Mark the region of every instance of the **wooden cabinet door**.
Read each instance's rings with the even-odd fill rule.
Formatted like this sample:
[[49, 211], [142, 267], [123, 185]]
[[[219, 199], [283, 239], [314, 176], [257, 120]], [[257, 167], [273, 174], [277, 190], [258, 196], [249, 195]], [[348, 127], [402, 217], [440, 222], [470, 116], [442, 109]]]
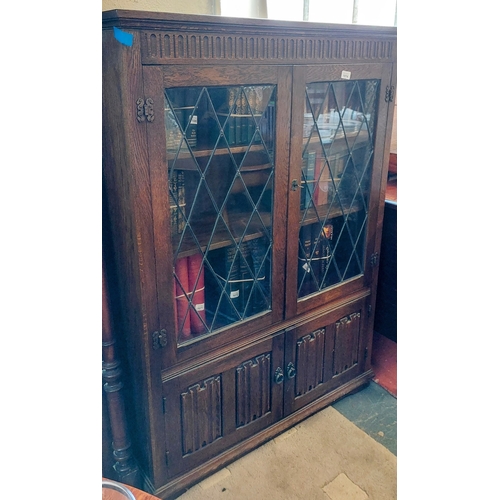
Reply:
[[147, 123], [152, 209], [153, 213], [159, 316], [158, 330], [165, 334], [162, 367], [167, 368], [240, 338], [246, 338], [254, 332], [283, 319], [286, 234], [287, 186], [289, 152], [288, 148], [292, 67], [265, 65], [257, 67], [241, 66], [190, 66], [143, 67], [145, 93], [157, 106], [154, 120]]
[[294, 67], [291, 133], [290, 175], [292, 183], [301, 188], [290, 192], [288, 215], [287, 280], [286, 317], [291, 317], [326, 304], [371, 285], [376, 267], [376, 234], [378, 221], [381, 216], [382, 202], [380, 195], [387, 166], [384, 165], [390, 139], [386, 134], [389, 105], [385, 98], [386, 90], [391, 86], [392, 64], [329, 65]]
[[283, 333], [245, 349], [244, 353], [239, 352], [179, 375], [163, 383], [163, 397], [164, 401], [168, 476], [173, 477], [203, 464], [232, 446], [243, 441], [282, 418], [283, 412], [283, 378], [282, 374], [283, 348]]
[[284, 415], [288, 415], [361, 374], [365, 371], [365, 361], [368, 350], [366, 327], [366, 297], [342, 306], [337, 309], [287, 331], [284, 368], [285, 378]]

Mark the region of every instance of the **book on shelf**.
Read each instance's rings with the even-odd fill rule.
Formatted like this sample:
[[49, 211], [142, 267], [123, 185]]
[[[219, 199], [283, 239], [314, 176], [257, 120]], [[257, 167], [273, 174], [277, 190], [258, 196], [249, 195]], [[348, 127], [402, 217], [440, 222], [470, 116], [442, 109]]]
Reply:
[[243, 144], [242, 137], [242, 120], [241, 115], [237, 114], [235, 114], [230, 118], [232, 122], [234, 127], [234, 144], [231, 145], [239, 145]]
[[238, 142], [236, 135], [236, 122], [234, 114], [236, 114], [237, 104], [237, 89], [234, 87], [230, 87], [227, 92], [227, 100], [228, 114], [223, 114], [219, 115], [219, 119], [221, 120], [221, 124], [225, 124], [226, 135], [229, 146], [235, 146]]
[[178, 334], [181, 339], [189, 338], [191, 334], [191, 329], [189, 305], [189, 277], [188, 258], [184, 257], [177, 260], [175, 264], [175, 273], [176, 277], [175, 284], [175, 292], [177, 327]]
[[261, 138], [260, 134], [255, 134], [255, 120], [260, 118], [261, 114], [258, 109], [260, 104], [255, 87], [245, 87], [245, 94], [242, 88], [231, 87], [227, 91], [227, 113], [218, 113], [221, 125], [225, 125], [224, 129], [229, 146], [246, 145], [252, 143], [261, 143]]
[[178, 197], [179, 214], [177, 222], [177, 230], [179, 233], [182, 232], [185, 226], [185, 219], [183, 214], [185, 210], [186, 201], [185, 196], [185, 175], [183, 170], [176, 170], [177, 175]]
[[207, 292], [206, 296], [207, 308], [214, 315], [219, 304], [218, 314], [231, 321], [236, 321], [265, 310], [268, 306], [269, 291], [268, 266], [266, 254], [265, 238], [259, 238], [254, 240], [241, 242], [239, 248], [234, 245], [210, 251], [207, 258], [215, 273], [215, 277], [210, 273], [206, 272], [206, 282]]
[[311, 237], [311, 241], [306, 244], [312, 246], [309, 252], [310, 256], [310, 284], [309, 293], [322, 289], [330, 284], [326, 276], [330, 273], [330, 263], [332, 254], [331, 243], [333, 236], [333, 226], [330, 222], [323, 226], [321, 222], [307, 226], [307, 235]]
[[329, 161], [331, 162], [330, 163], [332, 168], [332, 173], [334, 178], [338, 178], [342, 176], [344, 169], [344, 158], [342, 157], [336, 157]]
[[321, 265], [322, 261], [321, 250], [321, 223], [316, 223], [311, 225], [311, 238], [312, 242], [311, 259], [311, 266], [312, 282], [313, 290], [316, 291], [320, 289], [321, 285], [322, 276], [321, 275]]
[[191, 331], [194, 335], [206, 332], [205, 297], [204, 270], [203, 259], [203, 255], [199, 253], [187, 257], [188, 263], [188, 275], [189, 291], [191, 299], [190, 316], [190, 321]]
[[274, 153], [274, 143], [276, 111], [275, 105], [274, 94], [269, 101], [268, 105], [264, 113], [263, 120], [265, 127], [265, 131], [262, 131], [262, 138], [266, 145], [270, 153]]
[[304, 156], [302, 162], [302, 169], [301, 192], [301, 202], [300, 206], [301, 210], [309, 208], [308, 207], [313, 194], [314, 188], [315, 171], [316, 159], [316, 153], [313, 151], [307, 151]]
[[[329, 264], [331, 259], [332, 250], [331, 252], [331, 242], [333, 238], [333, 224], [328, 223], [323, 226], [321, 233], [320, 246], [320, 274], [322, 281], [327, 273], [329, 273], [330, 268]], [[325, 287], [329, 284], [327, 280], [325, 280]]]
[[178, 194], [177, 175], [175, 170], [173, 170], [170, 176], [169, 181], [169, 188], [170, 192], [169, 195], [170, 203], [170, 214], [171, 222], [172, 234], [178, 234], [178, 211], [177, 200]]
[[242, 317], [247, 317], [253, 313], [253, 304], [250, 302], [252, 290], [254, 282], [253, 275], [253, 262], [251, 248], [247, 241], [240, 243], [239, 266], [239, 274], [237, 278], [239, 285], [240, 292], [239, 313]]
[[194, 106], [183, 106], [174, 108], [174, 112], [178, 118], [179, 123], [185, 138], [185, 141], [183, 141], [183, 150], [187, 149], [185, 146], [185, 142], [192, 148], [195, 148], [197, 144], [197, 130], [198, 118]]
[[239, 271], [239, 255], [235, 245], [229, 246], [213, 250], [207, 253], [207, 259], [213, 271], [205, 273], [206, 299], [206, 303], [207, 311], [214, 315], [220, 316], [235, 322], [239, 318], [237, 313], [240, 309], [240, 285], [238, 281]]
[[182, 135], [181, 128], [176, 117], [175, 112], [171, 107], [167, 104], [164, 109], [165, 122], [166, 140], [166, 147], [167, 151], [172, 152], [176, 152], [180, 146], [182, 149]]
[[175, 266], [175, 274], [177, 278], [175, 283], [176, 315], [177, 328], [180, 338], [185, 339], [197, 334], [204, 333], [206, 329], [204, 270], [202, 254], [195, 254], [195, 255], [184, 257], [177, 260]]
[[251, 249], [251, 253], [254, 275], [257, 282], [254, 286], [252, 297], [252, 312], [256, 314], [269, 308], [268, 302], [270, 297], [270, 282], [269, 278], [270, 270], [270, 258], [268, 255], [268, 249], [269, 247], [267, 239], [268, 238], [263, 237], [248, 241], [248, 245]]
[[186, 125], [185, 134], [186, 140], [190, 147], [194, 149], [197, 145], [197, 130], [198, 118], [196, 114], [191, 114], [194, 113], [194, 108], [192, 109], [185, 109], [185, 121]]
[[314, 291], [322, 289], [329, 284], [328, 279], [325, 279], [325, 275], [329, 273], [330, 269], [329, 264], [332, 255], [331, 244], [333, 236], [333, 224], [329, 223], [324, 224], [320, 223], [316, 223], [312, 225], [312, 245], [311, 268], [314, 275], [313, 284]]
[[226, 280], [225, 284], [227, 293], [228, 293], [230, 301], [229, 307], [225, 307], [223, 312], [228, 316], [234, 319], [240, 319], [235, 313], [235, 309], [239, 313], [241, 309], [242, 293], [240, 279], [240, 256], [236, 246], [232, 245], [225, 248], [225, 269], [227, 270], [227, 274], [220, 276], [223, 281]]
[[186, 202], [185, 201], [185, 185], [184, 170], [173, 170], [169, 179], [170, 193], [170, 210], [172, 234], [181, 234], [185, 227], [185, 219], [184, 214]]
[[259, 100], [255, 86], [250, 86], [247, 91], [248, 103], [248, 112], [249, 116], [248, 121], [248, 142], [259, 143], [260, 141], [260, 134], [256, 134], [254, 137], [256, 126], [256, 121], [260, 115], [259, 112]]
[[312, 224], [302, 225], [300, 229], [299, 238], [298, 271], [298, 282], [299, 296], [303, 296], [311, 293], [312, 289], [311, 263], [312, 241]]
[[[182, 140], [181, 151], [188, 150], [187, 145], [193, 148], [197, 146], [197, 135], [198, 113], [196, 106], [199, 94], [199, 90], [195, 88], [177, 88], [168, 90], [169, 101], [176, 118]], [[175, 144], [175, 150], [177, 148], [179, 141], [178, 139]]]
[[241, 89], [237, 100], [236, 113], [236, 119], [237, 121], [236, 126], [237, 130], [236, 135], [239, 140], [238, 144], [248, 144], [248, 110], [247, 103], [246, 99], [242, 90]]

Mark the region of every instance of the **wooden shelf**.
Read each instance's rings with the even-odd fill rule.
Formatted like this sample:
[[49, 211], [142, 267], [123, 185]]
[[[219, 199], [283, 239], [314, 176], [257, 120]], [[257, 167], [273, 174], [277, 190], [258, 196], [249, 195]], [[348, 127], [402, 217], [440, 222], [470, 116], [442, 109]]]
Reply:
[[[369, 143], [369, 138], [368, 131], [361, 131], [358, 133], [348, 133], [346, 136], [336, 137], [333, 143], [329, 143], [325, 144], [323, 141], [323, 146], [329, 159], [335, 159], [344, 156], [350, 152], [366, 147]], [[319, 137], [314, 137], [310, 138], [303, 138], [303, 146], [308, 148], [308, 150], [322, 151], [321, 143]], [[347, 144], [345, 140], [347, 137]]]
[[177, 159], [178, 160], [192, 159], [192, 157], [200, 158], [209, 157], [213, 154], [215, 156], [232, 154], [234, 155], [248, 152], [252, 153], [265, 152], [264, 146], [259, 144], [254, 144], [250, 145], [243, 145], [227, 147], [220, 147], [216, 149], [206, 149], [200, 150], [192, 149], [191, 151], [181, 150], [179, 153], [175, 152], [167, 151], [167, 160], [169, 161]]
[[302, 225], [307, 225], [311, 224], [327, 219], [331, 219], [342, 216], [346, 213], [352, 213], [359, 212], [362, 208], [360, 203], [355, 203], [351, 208], [347, 209], [341, 210], [340, 206], [334, 206], [328, 211], [329, 205], [323, 205], [316, 207], [316, 211], [308, 209], [308, 213], [315, 214], [310, 217], [308, 215], [303, 221], [305, 210], [301, 210], [301, 214], [300, 219], [302, 221]]
[[[209, 243], [210, 242], [210, 249], [213, 250], [231, 245], [234, 241], [227, 238], [227, 229], [219, 229], [214, 235], [211, 241], [210, 240], [215, 222], [213, 217], [209, 219], [205, 216], [199, 218], [200, 222], [193, 223], [192, 228], [197, 237], [201, 250], [205, 251]], [[228, 217], [224, 217], [231, 233], [237, 243], [241, 240], [246, 241], [259, 238], [265, 235], [260, 221], [250, 224], [244, 237], [238, 236], [234, 236], [244, 232], [249, 218], [251, 214], [247, 213], [236, 213], [232, 212]], [[179, 258], [195, 254], [199, 251], [198, 246], [192, 236], [192, 232], [187, 229], [184, 235], [178, 257]], [[271, 213], [267, 212], [259, 212], [265, 226], [271, 232]], [[173, 235], [173, 248], [177, 249], [179, 246], [181, 235]]]

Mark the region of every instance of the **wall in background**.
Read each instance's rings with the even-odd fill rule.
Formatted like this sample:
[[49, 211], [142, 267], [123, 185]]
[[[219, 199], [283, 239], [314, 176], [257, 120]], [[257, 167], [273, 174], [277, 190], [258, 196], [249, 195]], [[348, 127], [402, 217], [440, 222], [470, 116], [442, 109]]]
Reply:
[[193, 14], [197, 14], [220, 15], [220, 0], [102, 0], [102, 11], [117, 9], [130, 10], [136, 10], [158, 12], [167, 12]]
[[102, 11], [117, 9], [196, 14], [221, 15], [231, 17], [256, 18], [265, 18], [295, 21], [304, 21], [335, 23], [350, 23], [392, 26], [397, 23], [397, 0], [250, 0], [188, 0], [102, 0]]

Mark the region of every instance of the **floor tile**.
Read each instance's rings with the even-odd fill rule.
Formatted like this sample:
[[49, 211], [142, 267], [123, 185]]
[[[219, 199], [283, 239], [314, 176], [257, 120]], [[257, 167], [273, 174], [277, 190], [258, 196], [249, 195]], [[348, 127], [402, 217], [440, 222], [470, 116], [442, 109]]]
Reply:
[[343, 473], [340, 473], [333, 481], [326, 485], [323, 489], [330, 499], [335, 500], [367, 500], [369, 496]]
[[397, 399], [377, 383], [370, 381], [369, 385], [365, 388], [353, 394], [349, 395], [334, 403], [332, 406], [348, 419], [378, 442], [382, 444], [395, 455], [397, 455]]

